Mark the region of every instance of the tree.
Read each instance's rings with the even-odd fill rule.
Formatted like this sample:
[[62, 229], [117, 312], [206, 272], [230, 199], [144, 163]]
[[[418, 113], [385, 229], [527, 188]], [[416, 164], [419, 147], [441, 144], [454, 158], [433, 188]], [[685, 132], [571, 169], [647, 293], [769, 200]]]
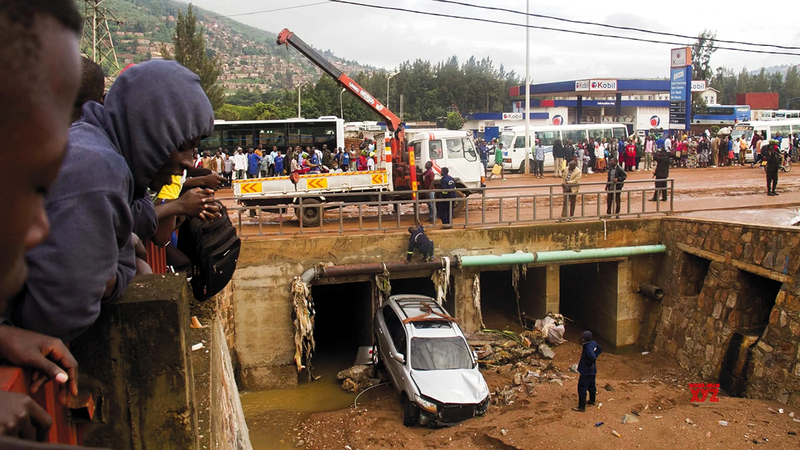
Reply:
[[459, 130], [463, 127], [464, 121], [462, 117], [459, 112], [452, 111], [447, 114], [445, 121], [445, 127], [449, 130]]
[[162, 53], [166, 59], [173, 59], [199, 76], [201, 85], [215, 110], [222, 106], [224, 97], [222, 86], [218, 82], [222, 69], [218, 59], [207, 52], [204, 40], [204, 28], [197, 26], [197, 19], [193, 11], [193, 6], [189, 4], [185, 17], [179, 10], [173, 40], [175, 51], [175, 55], [170, 55], [166, 48], [162, 49]]
[[[692, 48], [692, 79], [697, 80], [709, 80], [713, 75], [713, 71], [710, 64], [711, 56], [717, 49], [715, 41], [716, 33], [709, 30], [703, 30], [698, 36], [696, 41]], [[692, 103], [691, 118], [693, 119], [694, 114], [705, 110], [706, 105], [701, 93], [692, 93]]]

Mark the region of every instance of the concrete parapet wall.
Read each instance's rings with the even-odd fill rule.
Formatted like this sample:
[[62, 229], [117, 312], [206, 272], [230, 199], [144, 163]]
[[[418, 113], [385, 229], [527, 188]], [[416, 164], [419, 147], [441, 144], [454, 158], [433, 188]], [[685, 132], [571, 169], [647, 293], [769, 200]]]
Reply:
[[80, 391], [94, 395], [97, 408], [94, 423], [89, 425], [84, 435], [85, 446], [104, 447], [120, 450], [147, 449], [169, 449], [184, 450], [197, 448], [196, 420], [189, 334], [189, 305], [191, 293], [184, 277], [169, 275], [136, 276], [123, 298], [113, 304], [103, 305], [100, 317], [88, 331], [71, 343], [71, 350], [80, 364]]
[[[403, 260], [405, 256], [408, 233], [382, 233], [371, 234], [294, 237], [285, 239], [249, 240], [243, 242], [237, 270], [233, 278], [233, 318], [235, 334], [234, 347], [241, 369], [241, 384], [244, 389], [268, 389], [294, 385], [298, 381], [293, 361], [295, 350], [292, 317], [292, 303], [289, 286], [293, 277], [301, 275], [303, 271], [318, 263], [342, 265]], [[426, 234], [435, 242], [435, 256], [502, 254], [518, 251], [547, 251], [659, 244], [660, 223], [658, 218], [558, 224], [543, 224], [485, 229], [451, 230], [429, 229]], [[452, 288], [456, 304], [452, 311], [464, 330], [476, 330], [480, 324], [473, 304], [472, 287], [475, 271], [456, 271]], [[558, 270], [547, 269], [543, 277], [549, 281], [546, 294], [540, 299], [542, 311], [558, 306]], [[637, 311], [638, 305], [629, 307]]]
[[252, 446], [250, 442], [248, 429], [244, 416], [237, 386], [234, 377], [234, 373], [224, 331], [220, 321], [216, 320], [212, 322], [211, 339], [211, 397], [211, 425], [212, 445], [214, 450], [251, 450]]
[[718, 381], [733, 333], [740, 329], [764, 329], [751, 354], [746, 395], [750, 397], [772, 399], [800, 407], [800, 288], [798, 277], [800, 265], [800, 230], [788, 227], [756, 226], [665, 217], [662, 221], [661, 241], [668, 247], [667, 257], [658, 277], [666, 295], [661, 305], [650, 309], [646, 318], [648, 325], [642, 332], [641, 343], [673, 356], [702, 381]]

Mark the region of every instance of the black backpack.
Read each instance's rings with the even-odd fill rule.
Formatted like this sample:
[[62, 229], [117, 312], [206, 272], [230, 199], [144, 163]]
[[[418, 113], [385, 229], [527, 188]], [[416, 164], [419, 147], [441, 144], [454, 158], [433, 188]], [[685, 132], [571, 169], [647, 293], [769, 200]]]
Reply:
[[241, 245], [241, 241], [231, 223], [226, 209], [220, 202], [215, 201], [220, 208], [221, 217], [211, 222], [205, 222], [198, 218], [192, 218], [183, 223], [179, 230], [178, 247], [192, 262], [192, 275], [190, 281], [195, 299], [199, 301], [204, 301], [212, 297], [223, 289], [231, 279], [236, 267]]

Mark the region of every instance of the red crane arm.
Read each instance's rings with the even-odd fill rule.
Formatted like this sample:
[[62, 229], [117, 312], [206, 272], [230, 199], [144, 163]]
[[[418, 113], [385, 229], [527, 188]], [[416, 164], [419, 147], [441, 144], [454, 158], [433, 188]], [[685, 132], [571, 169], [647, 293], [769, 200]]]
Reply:
[[315, 50], [292, 32], [287, 29], [283, 29], [279, 34], [276, 41], [280, 45], [290, 45], [338, 82], [341, 86], [349, 91], [377, 114], [383, 118], [389, 130], [395, 132], [401, 129], [401, 122], [399, 118], [345, 73], [338, 69]]

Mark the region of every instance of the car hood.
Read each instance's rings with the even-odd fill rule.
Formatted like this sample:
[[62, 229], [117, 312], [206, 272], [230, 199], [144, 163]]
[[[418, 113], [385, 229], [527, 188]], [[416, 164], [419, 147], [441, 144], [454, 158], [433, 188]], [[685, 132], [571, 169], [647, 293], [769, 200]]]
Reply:
[[481, 402], [489, 393], [488, 387], [479, 369], [447, 370], [413, 371], [411, 375], [422, 395], [446, 404], [475, 404]]

